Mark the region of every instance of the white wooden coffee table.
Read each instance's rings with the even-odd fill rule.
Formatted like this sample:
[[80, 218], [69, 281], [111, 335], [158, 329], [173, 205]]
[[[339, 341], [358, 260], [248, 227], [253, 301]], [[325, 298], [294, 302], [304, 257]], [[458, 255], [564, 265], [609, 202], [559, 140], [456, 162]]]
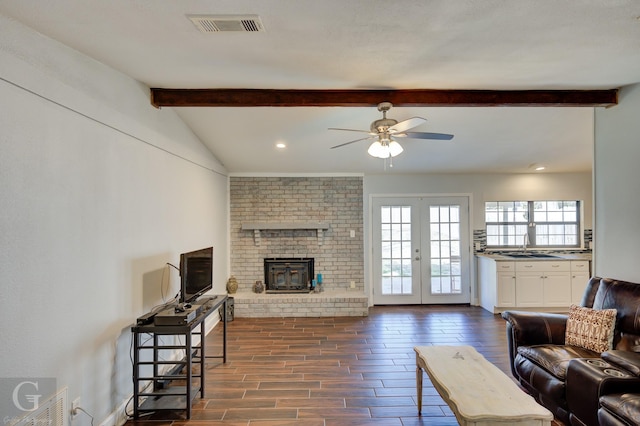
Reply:
[[542, 406], [517, 386], [515, 382], [494, 365], [488, 361], [471, 346], [416, 346], [416, 376], [418, 407], [418, 412], [421, 413], [422, 403], [422, 386], [423, 370], [427, 373], [435, 388], [454, 413], [460, 425], [487, 426], [499, 424], [526, 426], [550, 426], [553, 417], [552, 413]]

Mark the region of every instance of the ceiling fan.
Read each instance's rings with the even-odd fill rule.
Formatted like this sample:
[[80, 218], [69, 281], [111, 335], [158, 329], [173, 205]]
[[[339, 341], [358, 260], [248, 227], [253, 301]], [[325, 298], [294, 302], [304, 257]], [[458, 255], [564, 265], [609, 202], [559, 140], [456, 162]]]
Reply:
[[426, 122], [426, 119], [419, 117], [413, 117], [400, 122], [394, 119], [386, 117], [386, 113], [391, 109], [392, 105], [390, 102], [381, 102], [377, 107], [383, 114], [383, 118], [373, 121], [370, 126], [370, 130], [360, 130], [337, 128], [329, 128], [329, 130], [338, 130], [368, 133], [368, 136], [354, 140], [331, 147], [331, 149], [342, 147], [362, 140], [375, 139], [369, 148], [368, 153], [373, 156], [384, 159], [391, 158], [396, 156], [403, 152], [403, 147], [394, 139], [401, 137], [420, 139], [451, 140], [454, 136], [449, 134], [422, 132], [411, 132], [407, 131]]

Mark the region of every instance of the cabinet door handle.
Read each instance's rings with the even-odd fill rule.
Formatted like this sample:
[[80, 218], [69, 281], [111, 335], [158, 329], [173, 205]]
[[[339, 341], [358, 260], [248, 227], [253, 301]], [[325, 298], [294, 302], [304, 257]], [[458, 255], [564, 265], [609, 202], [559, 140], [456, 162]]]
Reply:
[[553, 268], [557, 268], [561, 265], [557, 264], [552, 264], [551, 267]]

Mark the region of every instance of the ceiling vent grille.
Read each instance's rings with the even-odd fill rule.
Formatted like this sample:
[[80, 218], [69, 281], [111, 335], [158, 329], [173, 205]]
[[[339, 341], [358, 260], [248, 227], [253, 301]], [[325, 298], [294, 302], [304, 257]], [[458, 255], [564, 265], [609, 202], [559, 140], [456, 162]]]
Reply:
[[238, 32], [263, 32], [265, 31], [259, 16], [255, 15], [187, 15], [187, 17], [196, 27], [200, 31], [204, 33], [228, 32], [232, 31]]

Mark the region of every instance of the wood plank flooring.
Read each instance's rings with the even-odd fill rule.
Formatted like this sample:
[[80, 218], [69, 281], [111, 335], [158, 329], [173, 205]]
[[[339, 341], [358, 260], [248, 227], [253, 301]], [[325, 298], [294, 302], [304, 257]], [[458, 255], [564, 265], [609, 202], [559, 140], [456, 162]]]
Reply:
[[[424, 375], [423, 416], [417, 414], [414, 346], [447, 344], [456, 345], [472, 345], [489, 360], [510, 376], [504, 320], [478, 307], [456, 306], [391, 306], [370, 308], [369, 317], [279, 318], [238, 318], [228, 323], [228, 360], [225, 365], [215, 360], [208, 361], [205, 399], [196, 399], [191, 419], [187, 421], [181, 413], [165, 413], [149, 416], [137, 421], [129, 421], [127, 425], [167, 425], [298, 426], [378, 425], [391, 426], [434, 425], [457, 425], [455, 417]], [[221, 354], [221, 323], [206, 338], [208, 354]]]

